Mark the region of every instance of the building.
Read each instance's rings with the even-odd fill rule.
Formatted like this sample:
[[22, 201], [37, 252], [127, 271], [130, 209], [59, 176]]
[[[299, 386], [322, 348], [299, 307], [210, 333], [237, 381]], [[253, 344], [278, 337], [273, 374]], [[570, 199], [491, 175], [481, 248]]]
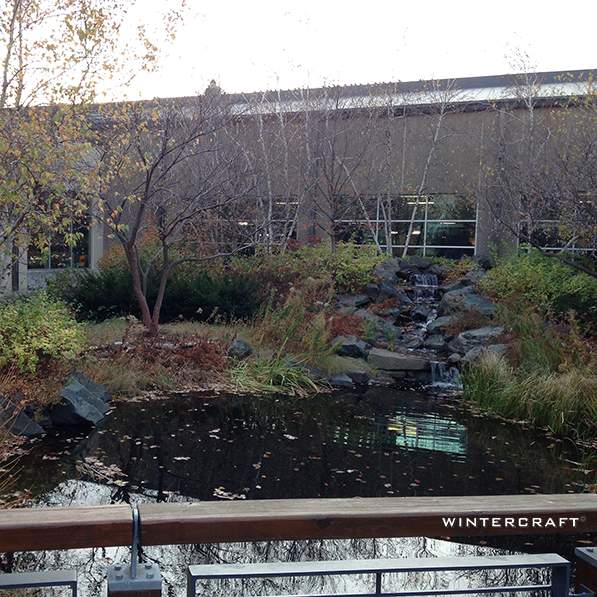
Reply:
[[[579, 249], [594, 249], [597, 243], [566, 230], [561, 223], [563, 212], [555, 209], [574, 193], [577, 198], [574, 217], [567, 215], [571, 227], [581, 219], [586, 225], [595, 209], [590, 173], [576, 175], [576, 188], [564, 190], [563, 154], [597, 136], [597, 109], [593, 115], [593, 70], [564, 73], [556, 72], [258, 93], [226, 96], [213, 84], [204, 95], [217, 98], [226, 111], [226, 138], [233, 139], [238, 152], [228, 165], [227, 186], [237, 185], [237, 204], [254, 205], [252, 212], [229, 210], [224, 216], [257, 243], [280, 244], [292, 238], [306, 243], [318, 236], [332, 243], [349, 239], [376, 243], [380, 249], [396, 256], [412, 254], [453, 257], [511, 250], [521, 241], [540, 239], [543, 245], [556, 248], [564, 243]], [[39, 284], [54, 268], [95, 266], [109, 244], [108, 231], [90, 210], [87, 220], [72, 221], [84, 233], [76, 246], [67, 245], [59, 238], [51, 239], [49, 260], [34, 250], [18, 255], [5, 277], [5, 290], [21, 291]], [[158, 101], [160, 114], [174, 107], [187, 117], [194, 113], [194, 98]], [[209, 220], [212, 231], [218, 228], [222, 213]], [[584, 152], [583, 166], [592, 164], [593, 154]], [[197, 161], [186, 163], [187, 170], [204, 167]], [[556, 182], [545, 180], [560, 167]], [[153, 217], [162, 217], [164, 207], [155, 208]]]

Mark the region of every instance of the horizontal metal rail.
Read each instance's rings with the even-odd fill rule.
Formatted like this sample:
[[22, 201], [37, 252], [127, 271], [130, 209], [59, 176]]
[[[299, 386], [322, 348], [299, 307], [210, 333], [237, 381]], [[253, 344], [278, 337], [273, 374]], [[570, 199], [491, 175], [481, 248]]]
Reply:
[[[262, 579], [286, 577], [339, 576], [356, 575], [375, 575], [375, 591], [368, 593], [318, 593], [318, 597], [353, 597], [353, 595], [377, 597], [439, 595], [455, 595], [543, 591], [550, 591], [553, 597], [568, 597], [570, 578], [570, 563], [557, 554], [541, 554], [535, 555], [469, 557], [408, 558], [404, 559], [338, 561], [226, 565], [190, 565], [187, 572], [187, 597], [195, 597], [197, 580]], [[429, 572], [445, 573], [454, 571], [510, 570], [516, 569], [551, 569], [551, 582], [547, 584], [504, 585], [422, 590], [383, 591], [383, 574]]]
[[[597, 494], [548, 495], [320, 499], [272, 500], [144, 504], [139, 504], [140, 544], [157, 545], [304, 539], [329, 539], [425, 536], [429, 537], [597, 532]], [[133, 541], [133, 518], [130, 506], [125, 504], [112, 506], [12, 509], [0, 510], [0, 552], [118, 546], [131, 545]]]
[[0, 590], [6, 589], [49, 587], [66, 586], [70, 587], [73, 597], [77, 597], [77, 573], [73, 570], [65, 570], [61, 571], [28, 572], [22, 573], [4, 574], [0, 575]]

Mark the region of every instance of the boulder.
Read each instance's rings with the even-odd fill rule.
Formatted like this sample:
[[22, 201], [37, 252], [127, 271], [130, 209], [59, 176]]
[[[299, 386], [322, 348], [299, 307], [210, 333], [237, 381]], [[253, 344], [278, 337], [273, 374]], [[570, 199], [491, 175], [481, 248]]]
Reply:
[[368, 363], [372, 366], [389, 372], [396, 371], [430, 371], [430, 361], [424, 358], [401, 354], [383, 349], [374, 348], [369, 352], [368, 359]]
[[406, 348], [414, 350], [421, 348], [424, 346], [424, 342], [422, 338], [418, 336], [417, 336], [410, 338], [404, 345]]
[[365, 371], [358, 369], [346, 371], [346, 375], [351, 379], [354, 384], [359, 385], [367, 385], [370, 379], [369, 375]]
[[51, 413], [52, 421], [54, 425], [94, 425], [103, 419], [105, 415], [110, 409], [109, 405], [103, 400], [99, 398], [78, 381], [75, 380], [60, 393], [60, 402], [52, 408]]
[[248, 357], [253, 353], [253, 349], [248, 343], [241, 339], [236, 338], [230, 345], [228, 349], [228, 356], [235, 358], [239, 360], [243, 360]]
[[374, 331], [389, 341], [394, 341], [402, 337], [403, 331], [390, 322], [380, 317], [360, 309], [354, 312], [354, 315], [361, 317], [366, 321], [372, 323], [374, 326]]
[[432, 350], [443, 350], [446, 348], [447, 344], [442, 335], [437, 334], [426, 337], [428, 338], [425, 341], [425, 347]]
[[443, 294], [461, 289], [472, 285], [473, 284], [471, 280], [466, 278], [461, 278], [461, 279], [448, 285], [444, 285], [439, 287], [439, 292]]
[[473, 330], [464, 331], [457, 335], [448, 345], [451, 352], [456, 352], [464, 356], [469, 350], [478, 346], [484, 346], [495, 343], [491, 341], [496, 339], [504, 333], [504, 328], [499, 326], [486, 326]]
[[340, 355], [355, 358], [366, 359], [369, 351], [372, 347], [372, 345], [353, 335], [349, 335], [345, 336], [339, 336], [333, 340], [333, 345], [339, 342], [343, 342], [338, 348], [336, 352]]
[[389, 299], [396, 298], [399, 296], [399, 292], [391, 281], [387, 279], [383, 279], [379, 286], [379, 293], [377, 299], [377, 301], [381, 303]]
[[380, 267], [387, 270], [391, 271], [396, 272], [400, 269], [402, 262], [402, 261], [396, 258], [391, 258], [393, 259], [387, 259], [382, 262]]
[[8, 398], [4, 396], [0, 396], [0, 425], [6, 427], [12, 434], [17, 436], [32, 437], [43, 435], [45, 433], [44, 429], [15, 406], [15, 404]]
[[365, 305], [369, 303], [371, 298], [366, 294], [348, 294], [339, 296], [337, 300], [337, 304], [342, 307], [357, 307]]
[[473, 261], [481, 268], [484, 270], [490, 270], [493, 266], [493, 262], [490, 256], [484, 253], [478, 253], [473, 257]]
[[431, 261], [427, 258], [419, 256], [413, 256], [408, 258], [408, 264], [413, 266], [419, 269], [428, 269], [431, 265]]
[[433, 335], [438, 334], [445, 333], [446, 328], [455, 321], [455, 316], [442, 316], [444, 317], [439, 317], [430, 323], [428, 325], [426, 330], [429, 335]]
[[364, 294], [368, 296], [371, 301], [376, 301], [378, 297], [380, 290], [379, 286], [377, 284], [371, 283], [367, 283], [363, 289]]
[[329, 376], [328, 380], [331, 386], [335, 388], [353, 388], [353, 381], [348, 375], [344, 374], [340, 374], [338, 375]]
[[382, 280], [386, 279], [393, 283], [399, 282], [395, 272], [392, 271], [380, 266], [373, 272], [373, 276]]
[[106, 402], [111, 402], [111, 397], [107, 389], [103, 386], [87, 378], [84, 373], [78, 371], [73, 374], [74, 379], [80, 383], [88, 390], [97, 397]]
[[446, 292], [442, 297], [437, 308], [437, 313], [439, 317], [451, 314], [464, 308], [462, 306], [465, 296], [475, 292], [474, 286], [469, 285], [467, 286]]

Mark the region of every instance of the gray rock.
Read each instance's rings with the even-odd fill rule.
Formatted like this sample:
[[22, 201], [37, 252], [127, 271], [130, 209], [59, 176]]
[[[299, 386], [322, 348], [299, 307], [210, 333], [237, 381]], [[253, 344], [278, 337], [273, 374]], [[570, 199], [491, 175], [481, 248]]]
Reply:
[[447, 358], [447, 362], [450, 364], [459, 364], [462, 359], [461, 355], [457, 353], [453, 353]]
[[390, 322], [380, 317], [359, 309], [353, 314], [361, 317], [366, 321], [374, 324], [374, 331], [388, 340], [393, 341], [399, 339], [403, 334], [402, 330], [394, 325]]
[[396, 275], [393, 271], [380, 267], [373, 272], [373, 276], [382, 280], [386, 279], [393, 283], [397, 283], [398, 279]]
[[367, 358], [368, 351], [373, 347], [370, 344], [359, 338], [353, 335], [336, 337], [333, 341], [333, 345], [340, 341], [343, 343], [337, 348], [337, 353], [343, 356], [365, 359]]
[[484, 253], [478, 253], [473, 257], [473, 261], [480, 267], [484, 270], [490, 270], [493, 266], [493, 262], [492, 258]]
[[373, 283], [370, 283], [365, 285], [363, 292], [368, 296], [371, 301], [376, 301], [380, 290], [378, 285]]
[[469, 365], [478, 359], [483, 355], [487, 353], [487, 348], [483, 346], [477, 346], [472, 348], [463, 355], [460, 364], [464, 366], [468, 366]]
[[396, 353], [383, 349], [374, 348], [369, 352], [368, 361], [370, 365], [386, 371], [407, 371], [430, 370], [430, 361], [424, 358]]
[[479, 312], [487, 318], [491, 318], [497, 307], [497, 306], [494, 302], [487, 298], [477, 294], [469, 294], [464, 297], [461, 304], [461, 308], [464, 310], [471, 310], [473, 309]]
[[387, 270], [395, 272], [399, 270], [401, 266], [401, 260], [394, 258], [392, 259], [384, 260], [381, 265], [380, 267]]
[[466, 278], [462, 278], [456, 282], [446, 285], [440, 286], [439, 289], [440, 293], [444, 294], [448, 292], [452, 292], [472, 285], [473, 284], [471, 280]]
[[429, 307], [424, 306], [420, 305], [410, 311], [410, 315], [413, 321], [425, 322], [429, 319], [433, 312], [433, 310]]
[[448, 348], [452, 351], [464, 355], [470, 350], [477, 346], [483, 346], [491, 343], [493, 344], [492, 340], [496, 339], [504, 332], [504, 328], [497, 326], [484, 326], [486, 327], [465, 331], [460, 333], [448, 344]]
[[6, 427], [12, 434], [18, 436], [33, 437], [45, 434], [44, 429], [15, 406], [11, 400], [4, 396], [0, 396], [0, 425]]
[[339, 388], [352, 388], [354, 384], [352, 379], [348, 375], [344, 374], [335, 375], [328, 378], [329, 382], [332, 387]]
[[346, 375], [351, 379], [354, 384], [359, 385], [367, 385], [370, 379], [369, 375], [365, 371], [358, 369], [346, 371]]
[[442, 267], [437, 264], [433, 264], [428, 268], [428, 273], [438, 276], [438, 278], [442, 276], [443, 272]]
[[464, 297], [476, 291], [471, 285], [447, 292], [443, 295], [437, 308], [438, 316], [448, 315], [463, 309], [463, 305]]
[[495, 353], [500, 356], [504, 356], [506, 353], [508, 349], [508, 345], [506, 344], [492, 344], [494, 345], [490, 345], [487, 347], [487, 351]]
[[231, 344], [228, 349], [228, 356], [235, 358], [239, 360], [243, 360], [249, 356], [253, 353], [253, 349], [248, 343], [241, 339], [236, 338]]
[[429, 324], [428, 325], [426, 330], [429, 335], [433, 335], [437, 334], [444, 333], [447, 326], [448, 326], [454, 322], [456, 318], [453, 316], [443, 316], [436, 319]]
[[378, 302], [382, 302], [389, 299], [396, 298], [399, 296], [399, 292], [391, 281], [387, 279], [383, 279], [380, 284], [380, 288], [377, 300]]
[[87, 378], [84, 373], [78, 371], [74, 373], [73, 377], [94, 395], [100, 399], [105, 402], [111, 402], [111, 397], [107, 389], [103, 386]]
[[428, 269], [431, 265], [431, 261], [425, 257], [417, 256], [413, 256], [408, 259], [409, 264], [416, 267], [420, 269]]
[[425, 347], [432, 350], [443, 350], [446, 348], [447, 344], [443, 337], [437, 333], [436, 335], [432, 335], [426, 338], [425, 343]]
[[462, 279], [469, 280], [473, 284], [475, 284], [480, 280], [488, 276], [488, 275], [484, 270], [480, 269], [476, 269], [467, 273], [467, 275]]
[[422, 338], [421, 338], [417, 336], [414, 337], [409, 339], [404, 345], [406, 348], [415, 350], [416, 349], [422, 348], [424, 346], [424, 342]]
[[357, 307], [365, 305], [369, 303], [371, 298], [366, 294], [348, 294], [339, 296], [337, 300], [337, 304], [343, 307]]
[[63, 389], [60, 395], [61, 401], [51, 409], [51, 415], [52, 421], [54, 425], [95, 425], [104, 418], [104, 416], [110, 409], [107, 403], [89, 390], [84, 385], [77, 381], [73, 381], [70, 385]]

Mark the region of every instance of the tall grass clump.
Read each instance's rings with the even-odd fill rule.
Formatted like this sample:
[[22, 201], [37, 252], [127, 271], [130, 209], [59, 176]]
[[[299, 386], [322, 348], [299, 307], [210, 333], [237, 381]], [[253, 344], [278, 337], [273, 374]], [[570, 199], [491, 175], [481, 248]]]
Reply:
[[245, 359], [232, 367], [228, 372], [227, 377], [240, 391], [264, 394], [284, 394], [292, 396], [302, 395], [308, 392], [316, 391], [319, 386], [313, 379], [310, 372], [304, 360], [296, 360], [283, 355], [281, 350], [268, 358]]
[[484, 410], [508, 417], [528, 420], [534, 424], [551, 428], [555, 433], [564, 434], [589, 428], [594, 432], [597, 428], [597, 376], [593, 373], [582, 375], [577, 371], [561, 373], [548, 373], [536, 371], [524, 375], [508, 363], [506, 359], [494, 353], [486, 353], [474, 365], [463, 371], [464, 399], [473, 402]]

